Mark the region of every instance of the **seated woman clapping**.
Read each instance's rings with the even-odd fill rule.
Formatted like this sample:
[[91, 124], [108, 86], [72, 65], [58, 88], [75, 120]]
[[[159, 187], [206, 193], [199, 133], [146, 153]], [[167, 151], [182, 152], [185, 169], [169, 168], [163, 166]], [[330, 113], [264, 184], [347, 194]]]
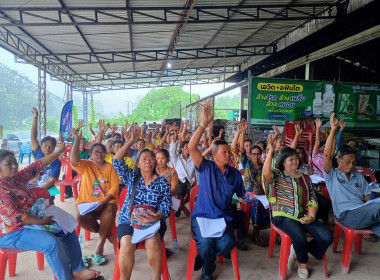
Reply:
[[[308, 176], [297, 171], [299, 160], [297, 153], [293, 148], [287, 147], [283, 148], [280, 152], [276, 164], [276, 169], [272, 170], [271, 166], [274, 149], [275, 144], [272, 135], [268, 135], [268, 153], [262, 171], [264, 188], [267, 196], [272, 205], [272, 223], [277, 227], [289, 235], [293, 243], [288, 263], [288, 268], [291, 269], [297, 259], [299, 264], [298, 269], [298, 274], [301, 278], [305, 279], [309, 277], [309, 273], [307, 268], [308, 258], [308, 252], [320, 261], [333, 240], [331, 234], [327, 228], [316, 220], [316, 216], [318, 204], [310, 179]], [[306, 231], [314, 238], [310, 241], [307, 240], [305, 233]]]
[[[79, 159], [79, 140], [82, 135], [75, 130], [72, 130], [75, 140], [70, 157], [72, 167], [80, 174], [82, 175], [82, 179], [79, 193], [76, 201], [77, 211], [77, 221], [81, 227], [92, 232], [99, 233], [99, 238], [94, 253], [91, 257], [93, 261], [96, 265], [100, 265], [104, 263], [105, 259], [103, 255], [105, 241], [108, 239], [111, 243], [116, 242], [116, 238], [112, 234], [112, 228], [114, 225], [116, 216], [119, 185], [119, 178], [112, 165], [105, 161], [106, 150], [103, 144], [95, 143], [89, 148], [90, 160]], [[96, 209], [88, 213], [84, 214], [79, 211], [78, 205], [82, 203], [99, 203]]]
[[[150, 149], [143, 149], [137, 154], [136, 165], [137, 169], [133, 170], [126, 165], [123, 159], [125, 153], [133, 144], [139, 140], [140, 130], [139, 126], [132, 126], [130, 130], [131, 139], [114, 155], [113, 164], [116, 171], [124, 182], [127, 188], [127, 194], [123, 205], [119, 215], [119, 223], [117, 231], [120, 246], [119, 263], [120, 271], [122, 279], [130, 279], [134, 265], [135, 258], [134, 254], [138, 243], [144, 240], [148, 259], [152, 265], [153, 273], [152, 279], [160, 279], [161, 272], [162, 250], [161, 241], [166, 230], [165, 220], [170, 214], [172, 207], [170, 186], [166, 178], [159, 176], [155, 173], [156, 162], [155, 155]], [[153, 236], [143, 239], [144, 231], [134, 229], [137, 228], [145, 228], [149, 226], [154, 227]], [[134, 215], [136, 209], [141, 215]], [[150, 209], [150, 211], [144, 211], [143, 209]]]
[[[5, 150], [0, 150], [0, 201], [0, 227], [2, 230], [0, 233], [0, 248], [38, 251], [44, 253], [47, 261], [54, 274], [59, 280], [82, 279], [103, 279], [103, 277], [99, 276], [100, 272], [85, 268], [82, 259], [81, 249], [75, 231], [66, 233], [62, 231], [54, 233], [48, 231], [24, 227], [27, 225], [47, 225], [52, 223], [52, 216], [46, 216], [42, 218], [32, 216], [31, 211], [33, 204], [37, 201], [36, 196], [32, 190], [27, 187], [28, 181], [32, 179], [42, 172], [44, 168], [58, 158], [65, 148], [64, 144], [60, 149], [36, 161], [21, 171], [18, 171], [18, 164], [15, 156], [12, 152]], [[61, 136], [61, 143], [65, 142]], [[36, 277], [30, 276], [29, 279]]]

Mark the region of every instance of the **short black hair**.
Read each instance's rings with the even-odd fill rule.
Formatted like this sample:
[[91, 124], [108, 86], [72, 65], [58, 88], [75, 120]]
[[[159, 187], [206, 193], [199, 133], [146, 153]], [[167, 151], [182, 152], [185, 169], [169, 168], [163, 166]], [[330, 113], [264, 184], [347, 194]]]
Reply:
[[297, 152], [296, 150], [290, 147], [284, 147], [280, 152], [278, 156], [278, 158], [276, 164], [276, 168], [282, 172], [283, 172], [285, 168], [284, 167], [284, 163], [287, 158], [296, 155], [298, 158]]
[[261, 140], [259, 142], [258, 140], [255, 144], [255, 145], [262, 144], [264, 147], [261, 149], [265, 150], [267, 146], [267, 143], [265, 141]]
[[[245, 138], [244, 143], [246, 142], [250, 142], [252, 146], [253, 143], [252, 140], [248, 139], [246, 139]], [[246, 135], [247, 135], [247, 134], [246, 133]]]
[[106, 149], [104, 145], [100, 143], [95, 143], [91, 145], [89, 149], [89, 154], [92, 154], [93, 151], [96, 146], [100, 146], [105, 153], [106, 153]]
[[212, 150], [213, 152], [217, 152], [219, 144], [220, 145], [228, 145], [228, 143], [224, 140], [215, 140], [212, 146]]
[[179, 148], [181, 149], [185, 147], [185, 146], [189, 144], [189, 142], [190, 141], [186, 140], [182, 142], [181, 143]]
[[114, 145], [116, 144], [120, 144], [124, 145], [124, 142], [123, 141], [118, 139], [119, 140], [114, 140], [112, 144], [112, 147], [116, 146]]
[[115, 132], [112, 136], [113, 139], [115, 136], [120, 136], [121, 138], [121, 134], [117, 132]]
[[15, 157], [15, 155], [12, 151], [6, 150], [1, 149], [0, 152], [0, 164], [5, 158], [10, 156]]
[[156, 156], [158, 153], [163, 153], [167, 160], [170, 160], [170, 156], [169, 152], [165, 149], [160, 149], [156, 152]]
[[48, 141], [51, 141], [52, 145], [55, 147], [57, 142], [55, 138], [51, 136], [48, 136], [44, 137], [41, 141], [41, 145]]
[[352, 141], [356, 143], [356, 145], [358, 145], [358, 141], [352, 138], [350, 140], [349, 138], [346, 142], [346, 144], [347, 144]]
[[341, 158], [345, 155], [351, 154], [355, 154], [356, 157], [356, 153], [354, 149], [353, 149], [348, 145], [343, 145], [338, 151], [337, 153], [337, 157]]
[[251, 154], [254, 149], [259, 149], [261, 154], [263, 150], [260, 146], [256, 145], [254, 145], [250, 148], [250, 152]]

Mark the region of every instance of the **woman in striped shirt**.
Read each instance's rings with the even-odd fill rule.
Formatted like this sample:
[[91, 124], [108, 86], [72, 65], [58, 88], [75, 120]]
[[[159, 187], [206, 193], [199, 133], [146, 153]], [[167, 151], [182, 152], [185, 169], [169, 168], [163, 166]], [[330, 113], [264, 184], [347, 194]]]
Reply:
[[[272, 170], [271, 166], [274, 149], [274, 141], [272, 135], [268, 135], [268, 153], [263, 168], [263, 183], [266, 195], [272, 206], [272, 223], [277, 227], [289, 235], [293, 243], [289, 257], [288, 264], [288, 269], [292, 269], [298, 259], [298, 275], [305, 280], [309, 277], [307, 265], [308, 259], [308, 253], [321, 260], [327, 249], [334, 239], [327, 228], [316, 220], [316, 214], [318, 206], [314, 191], [309, 176], [301, 173], [297, 171], [299, 160], [296, 150], [289, 147], [283, 148], [279, 154], [276, 164], [276, 169]], [[307, 240], [305, 232], [309, 233], [314, 238], [310, 241]]]

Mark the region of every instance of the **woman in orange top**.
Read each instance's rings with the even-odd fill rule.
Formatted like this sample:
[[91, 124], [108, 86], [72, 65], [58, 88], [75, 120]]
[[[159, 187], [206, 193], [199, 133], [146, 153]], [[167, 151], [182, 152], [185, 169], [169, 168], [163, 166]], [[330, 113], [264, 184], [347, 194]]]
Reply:
[[170, 156], [168, 151], [165, 149], [161, 149], [156, 152], [156, 163], [157, 161], [156, 170], [157, 174], [160, 176], [167, 178], [168, 181], [171, 187], [171, 191], [172, 195], [176, 195], [177, 191], [178, 183], [178, 175], [175, 169], [171, 168], [167, 165], [170, 160]]
[[[97, 143], [93, 144], [89, 150], [90, 156], [90, 160], [84, 160], [79, 158], [79, 141], [75, 141], [72, 150], [70, 158], [72, 167], [82, 176], [81, 186], [78, 197], [76, 201], [77, 209], [77, 221], [81, 227], [92, 232], [99, 233], [99, 239], [94, 254], [91, 258], [95, 265], [102, 265], [106, 261], [103, 255], [104, 245], [107, 238], [112, 243], [117, 242], [111, 231], [115, 221], [117, 209], [117, 205], [119, 182], [119, 178], [112, 165], [105, 161], [106, 150], [103, 144]], [[98, 202], [99, 206], [94, 210], [84, 215], [79, 214], [78, 204], [91, 202]], [[81, 139], [81, 134], [73, 130], [72, 132], [76, 139]], [[88, 261], [88, 257], [83, 259]], [[99, 224], [97, 220], [101, 220]]]

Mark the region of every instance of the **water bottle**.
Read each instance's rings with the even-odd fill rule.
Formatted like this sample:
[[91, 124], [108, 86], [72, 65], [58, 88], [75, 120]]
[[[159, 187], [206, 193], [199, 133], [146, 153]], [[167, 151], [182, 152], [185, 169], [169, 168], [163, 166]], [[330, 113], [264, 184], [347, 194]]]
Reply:
[[80, 246], [81, 249], [85, 248], [84, 247], [84, 240], [82, 235], [80, 235], [78, 239]]
[[178, 243], [177, 239], [174, 239], [173, 244], [173, 251], [174, 253], [178, 253], [179, 251]]

